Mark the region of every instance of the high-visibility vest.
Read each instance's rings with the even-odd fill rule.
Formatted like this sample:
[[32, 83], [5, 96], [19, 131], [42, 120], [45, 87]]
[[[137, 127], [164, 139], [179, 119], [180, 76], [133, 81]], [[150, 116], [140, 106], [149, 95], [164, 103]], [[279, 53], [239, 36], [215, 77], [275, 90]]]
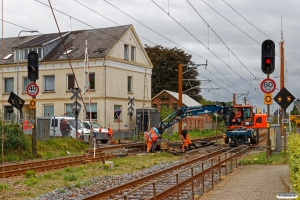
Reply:
[[152, 139], [152, 141], [156, 141], [158, 136], [157, 135], [155, 131], [155, 130], [152, 129], [150, 132]]

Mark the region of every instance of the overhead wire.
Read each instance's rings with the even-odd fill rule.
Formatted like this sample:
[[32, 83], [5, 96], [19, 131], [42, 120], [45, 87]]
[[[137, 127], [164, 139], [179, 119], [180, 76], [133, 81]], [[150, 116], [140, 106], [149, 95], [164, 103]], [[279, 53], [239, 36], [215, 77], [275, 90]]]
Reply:
[[228, 3], [224, 0], [223, 0], [224, 2], [225, 3], [234, 11], [239, 15], [246, 21], [250, 24], [256, 29], [263, 34], [277, 43], [280, 43], [278, 42], [277, 41], [273, 39], [258, 28], [254, 25], [248, 20], [243, 16], [236, 10]]
[[[207, 59], [187, 49], [175, 42], [171, 40], [165, 36], [158, 32], [141, 22], [125, 12], [117, 7], [111, 3], [104, 0], [107, 3], [112, 6], [116, 9], [123, 13], [134, 20], [147, 28], [157, 34], [171, 42], [183, 49], [184, 49], [189, 52], [199, 57], [207, 60]], [[74, 0], [74, 1], [88, 9], [103, 17], [112, 22], [118, 24], [118, 23], [110, 19], [94, 10], [87, 6], [81, 3], [76, 0]], [[229, 81], [231, 81], [224, 76], [221, 72], [216, 69], [212, 63], [210, 63], [213, 67], [214, 68], [225, 78]], [[225, 82], [220, 79], [219, 80], [221, 81], [230, 88], [231, 88], [230, 86], [225, 83]], [[228, 91], [231, 93], [233, 92]]]
[[[217, 13], [227, 21], [243, 33], [253, 40], [260, 45], [262, 44], [259, 42], [251, 36], [236, 25], [232, 22], [219, 12], [206, 2], [203, 0], [202, 0], [205, 4]], [[280, 57], [279, 55], [275, 53], [276, 55]]]
[[[112, 6], [126, 15], [136, 21], [150, 30], [154, 32], [171, 42], [182, 48], [195, 55], [199, 57], [207, 60], [207, 59], [189, 50], [185, 48], [173, 41], [161, 34], [151, 28], [138, 20], [128, 14], [114, 5], [110, 3], [105, 0], [103, 0]], [[217, 70], [221, 75], [234, 85], [236, 85], [230, 81], [230, 80]], [[78, 2], [75, 0], [74, 0], [74, 1]], [[86, 6], [85, 6], [85, 7], [89, 8]], [[215, 66], [214, 68], [216, 69]]]
[[[149, 27], [137, 20], [132, 17], [126, 13], [122, 11], [110, 3], [108, 4], [110, 4], [116, 8], [136, 21], [148, 28], [160, 35], [166, 39], [167, 39], [177, 45], [183, 48], [183, 47], [171, 40], [159, 33]], [[98, 28], [92, 26], [82, 21], [67, 14], [54, 8], [52, 9], [56, 11], [69, 17], [72, 17], [73, 19], [82, 23], [93, 28], [98, 29]], [[118, 23], [113, 21], [97, 12], [92, 9], [91, 9], [83, 4], [75, 0], [74, 1], [87, 8], [98, 14], [115, 23], [118, 24]], [[205, 58], [195, 53], [188, 50], [190, 52], [204, 59], [206, 59]], [[234, 83], [232, 82], [226, 77], [221, 73], [218, 71], [221, 75], [222, 75], [230, 82], [234, 85]], [[45, 4], [37, 0], [36, 0], [37, 2], [42, 4], [46, 6], [49, 6]], [[115, 37], [106, 32], [101, 30], [103, 32], [113, 37]], [[246, 91], [245, 89], [241, 88], [239, 88], [245, 91]], [[149, 41], [148, 39], [144, 38], [145, 40]], [[154, 42], [150, 41], [151, 43], [155, 44]], [[231, 92], [227, 90], [228, 92], [233, 93]], [[109, 3], [106, 1], [105, 1], [105, 2]], [[211, 65], [213, 64], [211, 63], [210, 63]], [[224, 83], [223, 80], [222, 82]]]
[[[249, 70], [237, 56], [229, 47], [221, 38], [215, 31], [212, 27], [212, 26], [208, 24], [208, 23], [200, 14], [191, 3], [187, 0], [186, 0], [190, 5], [193, 9], [198, 15], [207, 25], [219, 39], [233, 55], [241, 64], [241, 65], [245, 67], [250, 74], [251, 74], [256, 78], [254, 74]], [[228, 61], [228, 66], [229, 64], [229, 60]], [[228, 60], [229, 58], [229, 57], [228, 55]], [[227, 53], [229, 54], [229, 52]]]
[[[55, 8], [51, 8], [54, 10], [66, 16], [71, 17], [75, 20], [92, 28], [98, 30], [103, 33], [108, 35], [117, 40], [119, 40], [125, 43], [127, 42], [111, 34], [106, 32], [106, 31], [100, 29], [102, 28], [97, 28], [85, 22], [67, 14]], [[47, 7], [51, 7], [42, 2], [38, 0], [34, 0], [37, 2]], [[138, 47], [136, 47], [138, 50], [142, 51], [144, 50]]]
[[[204, 44], [189, 31], [173, 17], [170, 15], [166, 13], [166, 11], [153, 0], [150, 0], [156, 5], [164, 12], [170, 17], [179, 25], [184, 29], [193, 37], [209, 51], [229, 68], [237, 75], [242, 79], [251, 87], [255, 90], [256, 89], [243, 78], [244, 77], [239, 76], [240, 75], [227, 64], [217, 55], [211, 50], [207, 48], [208, 47]], [[248, 91], [246, 90], [236, 85], [236, 87], [240, 88], [241, 90]], [[231, 80], [230, 82], [234, 85], [234, 84]]]

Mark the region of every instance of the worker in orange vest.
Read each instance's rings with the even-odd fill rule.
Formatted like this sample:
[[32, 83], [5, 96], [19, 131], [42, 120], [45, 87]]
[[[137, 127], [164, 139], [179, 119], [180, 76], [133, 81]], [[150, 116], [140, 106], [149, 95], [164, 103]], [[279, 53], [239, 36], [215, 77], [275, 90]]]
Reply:
[[152, 145], [152, 138], [150, 132], [148, 132], [145, 134], [145, 138], [147, 145], [147, 153], [151, 153], [150, 152]]
[[186, 126], [184, 126], [184, 129], [182, 131], [181, 135], [180, 135], [183, 142], [182, 148], [182, 152], [184, 152], [186, 151], [184, 150], [192, 144], [189, 137], [188, 131], [188, 127]]
[[150, 131], [151, 136], [152, 140], [152, 144], [151, 151], [153, 153], [155, 153], [156, 145], [157, 138], [159, 137], [159, 133], [156, 132], [158, 132], [156, 128], [156, 126], [153, 126], [151, 130]]
[[108, 131], [108, 132], [110, 139], [113, 137], [113, 132], [111, 128], [109, 126]]

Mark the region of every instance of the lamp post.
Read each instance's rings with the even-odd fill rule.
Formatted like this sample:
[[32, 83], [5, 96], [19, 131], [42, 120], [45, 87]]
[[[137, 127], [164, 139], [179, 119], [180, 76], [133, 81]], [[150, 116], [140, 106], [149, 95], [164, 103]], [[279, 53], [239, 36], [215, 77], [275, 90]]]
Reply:
[[[18, 42], [17, 47], [18, 51], [17, 58], [17, 96], [19, 96], [19, 67], [20, 53], [19, 44], [20, 34], [23, 32], [31, 32], [29, 33], [39, 32], [35, 30], [21, 30], [18, 35]], [[19, 111], [17, 111], [17, 123], [19, 123], [19, 115]], [[20, 116], [21, 120], [22, 118], [22, 116]]]

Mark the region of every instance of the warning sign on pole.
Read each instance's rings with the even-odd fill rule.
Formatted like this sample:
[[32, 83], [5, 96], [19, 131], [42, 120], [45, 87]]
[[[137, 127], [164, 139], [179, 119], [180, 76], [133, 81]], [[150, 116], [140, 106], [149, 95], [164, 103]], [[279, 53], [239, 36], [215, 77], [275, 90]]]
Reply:
[[35, 109], [36, 107], [36, 99], [31, 99], [30, 101], [30, 105], [29, 106], [31, 109]]

